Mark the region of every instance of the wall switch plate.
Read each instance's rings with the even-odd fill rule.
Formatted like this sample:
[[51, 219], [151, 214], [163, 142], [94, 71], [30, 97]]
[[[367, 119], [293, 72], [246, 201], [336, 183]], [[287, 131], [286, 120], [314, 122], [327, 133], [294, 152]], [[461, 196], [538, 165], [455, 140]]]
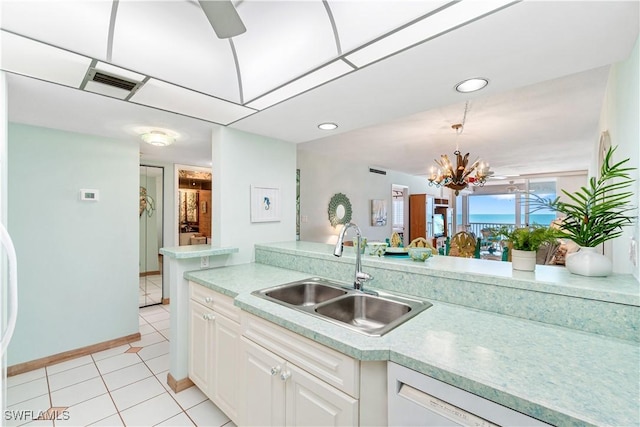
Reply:
[[208, 256], [204, 256], [202, 257], [201, 258], [201, 268], [208, 268], [209, 266], [209, 258]]

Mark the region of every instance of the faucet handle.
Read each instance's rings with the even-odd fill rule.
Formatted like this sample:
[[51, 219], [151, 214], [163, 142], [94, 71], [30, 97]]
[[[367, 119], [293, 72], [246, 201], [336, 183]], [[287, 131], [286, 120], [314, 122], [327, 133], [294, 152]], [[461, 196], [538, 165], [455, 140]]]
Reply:
[[369, 274], [365, 272], [357, 272], [356, 275], [356, 279], [362, 280], [363, 281], [371, 280], [375, 279]]

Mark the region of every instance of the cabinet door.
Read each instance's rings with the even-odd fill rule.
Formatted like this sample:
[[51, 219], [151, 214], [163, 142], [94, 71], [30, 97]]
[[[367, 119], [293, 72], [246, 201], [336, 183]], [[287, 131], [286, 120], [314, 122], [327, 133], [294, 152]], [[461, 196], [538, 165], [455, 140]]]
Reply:
[[189, 377], [200, 390], [207, 394], [211, 374], [212, 336], [214, 316], [211, 310], [191, 300], [190, 305], [189, 346], [188, 367]]
[[350, 396], [333, 387], [291, 364], [287, 364], [285, 374], [288, 378], [286, 389], [286, 426], [358, 426], [358, 401]]
[[209, 395], [212, 401], [228, 416], [235, 422], [238, 423], [238, 373], [240, 364], [239, 360], [240, 330], [240, 325], [230, 320], [217, 312], [215, 311], [213, 355], [212, 365], [213, 369], [212, 376], [210, 383], [210, 391]]
[[269, 351], [242, 337], [240, 347], [240, 391], [239, 395], [240, 426], [285, 426], [285, 381], [281, 380], [280, 373], [285, 367], [285, 361]]

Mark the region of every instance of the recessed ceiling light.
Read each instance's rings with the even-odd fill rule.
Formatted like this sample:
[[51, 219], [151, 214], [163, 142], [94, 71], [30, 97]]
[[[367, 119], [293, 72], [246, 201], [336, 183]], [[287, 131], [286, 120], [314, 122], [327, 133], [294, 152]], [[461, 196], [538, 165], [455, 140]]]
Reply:
[[328, 123], [322, 123], [318, 125], [318, 128], [322, 130], [334, 130], [339, 127], [338, 126], [338, 125], [334, 123], [326, 122]]
[[467, 93], [479, 90], [483, 88], [488, 85], [488, 80], [484, 78], [472, 78], [463, 81], [459, 83], [455, 86], [456, 91], [463, 93]]

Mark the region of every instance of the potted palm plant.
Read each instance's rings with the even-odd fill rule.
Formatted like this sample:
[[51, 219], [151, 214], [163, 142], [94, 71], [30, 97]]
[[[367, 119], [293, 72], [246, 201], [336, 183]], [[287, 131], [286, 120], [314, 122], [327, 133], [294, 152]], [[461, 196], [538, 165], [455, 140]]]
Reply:
[[588, 185], [573, 193], [561, 190], [569, 201], [561, 201], [559, 196], [553, 200], [534, 196], [531, 201], [534, 210], [549, 209], [561, 214], [558, 237], [572, 240], [580, 247], [579, 251], [566, 257], [566, 267], [571, 273], [587, 276], [608, 276], [612, 270], [612, 264], [609, 259], [597, 251], [597, 246], [608, 240], [621, 236], [623, 227], [634, 223], [634, 216], [629, 214], [636, 208], [630, 204], [634, 193], [627, 190], [634, 182], [629, 173], [636, 169], [624, 166], [630, 159], [611, 164], [612, 156], [617, 147], [610, 147], [607, 152], [600, 169], [600, 177], [590, 177]]
[[532, 226], [512, 229], [511, 227], [504, 226], [497, 230], [497, 234], [503, 237], [511, 243], [511, 251], [512, 265], [514, 270], [534, 271], [536, 263], [536, 254], [538, 250], [545, 243], [554, 244], [557, 240], [556, 230], [544, 226], [536, 225]]

